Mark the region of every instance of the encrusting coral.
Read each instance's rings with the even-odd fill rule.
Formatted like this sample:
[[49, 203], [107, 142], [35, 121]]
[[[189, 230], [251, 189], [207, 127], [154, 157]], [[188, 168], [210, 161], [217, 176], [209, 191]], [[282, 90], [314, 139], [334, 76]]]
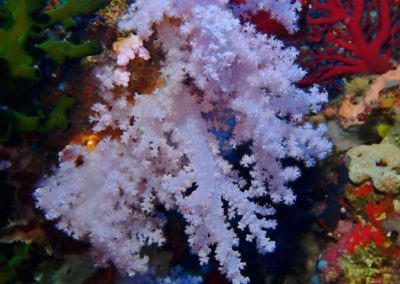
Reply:
[[[161, 0], [140, 0], [133, 3], [118, 24], [127, 37], [114, 44], [118, 62], [97, 67], [95, 77], [101, 82], [100, 91], [103, 101], [93, 105], [93, 130], [103, 137], [93, 150], [80, 145], [69, 145], [60, 154], [60, 168], [51, 176], [45, 179], [35, 193], [38, 207], [44, 210], [46, 218], [58, 220], [57, 226], [75, 238], [91, 242], [97, 263], [105, 265], [110, 261], [121, 271], [133, 274], [147, 271], [148, 258], [142, 254], [143, 247], [163, 244], [163, 210], [175, 210], [181, 213], [187, 224], [185, 229], [192, 252], [198, 255], [201, 264], [207, 263], [213, 251], [222, 271], [233, 283], [249, 283], [249, 278], [242, 275], [244, 264], [236, 248], [239, 244], [238, 231], [245, 231], [246, 241], [255, 241], [260, 254], [274, 251], [275, 243], [266, 234], [266, 230], [275, 228], [277, 224], [272, 216], [275, 211], [271, 203], [293, 204], [295, 196], [288, 184], [299, 177], [300, 171], [296, 166], [283, 166], [282, 159], [293, 158], [310, 167], [330, 151], [331, 144], [324, 136], [327, 128], [323, 125], [315, 127], [305, 120], [306, 115], [318, 111], [327, 98], [316, 85], [307, 91], [299, 89], [294, 84], [306, 74], [294, 62], [298, 53], [294, 48], [287, 48], [281, 41], [255, 31], [254, 26], [239, 22], [240, 11], [233, 9], [226, 0], [179, 1]], [[165, 53], [160, 72], [162, 81], [150, 95], [130, 94], [129, 87], [134, 60], [150, 60], [144, 49], [144, 42], [150, 45], [152, 34], [157, 38], [154, 43]], [[256, 12], [258, 8], [267, 10], [290, 30], [295, 30], [295, 16], [299, 5], [297, 1], [264, 1], [260, 7], [248, 6]], [[236, 147], [249, 142], [250, 151], [241, 157], [240, 165], [251, 173], [247, 181], [229, 160], [228, 154], [235, 152]]]
[[350, 159], [349, 164], [349, 176], [352, 181], [356, 183], [361, 183], [370, 179], [371, 179], [378, 190], [386, 192], [396, 192], [400, 190], [400, 176], [395, 169], [400, 167], [400, 148], [390, 143], [380, 143], [382, 144], [364, 145], [360, 145], [349, 150], [346, 155]]
[[356, 183], [361, 183], [370, 179], [371, 179], [378, 190], [385, 192], [397, 193], [400, 189], [400, 175], [398, 171], [400, 164], [400, 150], [399, 145], [400, 131], [400, 108], [396, 107], [394, 109], [396, 116], [395, 125], [386, 130], [386, 135], [380, 144], [362, 145], [351, 148], [346, 155], [348, 159], [349, 176], [352, 181]]

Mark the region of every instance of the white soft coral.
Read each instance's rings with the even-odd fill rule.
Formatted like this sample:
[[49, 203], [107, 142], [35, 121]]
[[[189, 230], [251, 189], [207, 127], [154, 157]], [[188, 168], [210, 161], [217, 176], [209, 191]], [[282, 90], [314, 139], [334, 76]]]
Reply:
[[[103, 80], [102, 92], [105, 102], [93, 105], [95, 113], [91, 118], [96, 132], [112, 128], [123, 134], [118, 138], [102, 140], [92, 153], [80, 146], [69, 146], [82, 157], [83, 163], [78, 166], [71, 160], [63, 161], [57, 174], [47, 179], [36, 193], [38, 205], [47, 212], [46, 216], [51, 219], [60, 218], [59, 226], [73, 236], [90, 240], [101, 259], [113, 261], [121, 270], [132, 273], [145, 270], [147, 260], [138, 255], [142, 247], [151, 244], [162, 244], [163, 238], [160, 229], [164, 226], [155, 205], [163, 205], [166, 210], [178, 210], [187, 222], [186, 231], [192, 251], [198, 255], [201, 262], [206, 263], [215, 245], [215, 256], [221, 265], [221, 269], [233, 283], [245, 283], [250, 280], [241, 273], [244, 264], [236, 248], [239, 242], [236, 230], [248, 231], [246, 240], [255, 241], [261, 253], [273, 251], [275, 244], [265, 232], [278, 224], [272, 218], [275, 210], [269, 205], [259, 206], [257, 200], [268, 196], [274, 202], [294, 203], [295, 196], [287, 185], [301, 174], [297, 167], [283, 167], [281, 160], [290, 156], [310, 166], [325, 156], [332, 145], [324, 137], [326, 129], [322, 126], [316, 129], [304, 121], [304, 115], [318, 111], [327, 96], [314, 87], [308, 92], [299, 89], [293, 84], [305, 74], [294, 62], [298, 52], [292, 48], [286, 48], [276, 39], [257, 33], [251, 25], [241, 25], [225, 0], [172, 1], [152, 0], [137, 0], [119, 24], [128, 34], [135, 30], [141, 38], [147, 40], [154, 31], [157, 35], [157, 42], [166, 54], [161, 74], [164, 83], [149, 96], [135, 95], [134, 105], [128, 100], [129, 92], [119, 90], [117, 95], [113, 95], [114, 85], [124, 85], [123, 81], [106, 74], [119, 67], [106, 67], [96, 73], [98, 78]], [[243, 157], [241, 163], [250, 170], [251, 180], [245, 181], [220, 152], [222, 146], [226, 151], [235, 151], [235, 146], [249, 142], [252, 153]], [[271, 4], [277, 19], [284, 16], [280, 7]], [[217, 132], [226, 134], [228, 138], [224, 140], [216, 136]], [[238, 221], [237, 229], [228, 221], [234, 218]], [[262, 1], [266, 5], [275, 1]], [[131, 58], [127, 55], [121, 63]]]

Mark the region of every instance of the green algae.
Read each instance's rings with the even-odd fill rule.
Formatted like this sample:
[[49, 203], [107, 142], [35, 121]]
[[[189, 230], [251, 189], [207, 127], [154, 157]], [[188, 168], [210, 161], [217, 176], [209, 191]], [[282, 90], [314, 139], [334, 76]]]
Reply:
[[4, 8], [10, 13], [10, 17], [3, 24], [0, 29], [0, 58], [6, 62], [11, 78], [23, 78], [33, 80], [38, 80], [38, 70], [33, 66], [34, 60], [30, 53], [26, 50], [27, 39], [40, 36], [32, 31], [36, 24], [31, 15], [39, 10], [43, 2], [40, 0], [6, 0]]
[[73, 44], [69, 42], [64, 40], [60, 41], [54, 40], [48, 40], [39, 45], [35, 45], [45, 51], [48, 55], [48, 57], [57, 63], [61, 64], [65, 61], [67, 57], [70, 58], [78, 58], [85, 57], [92, 54], [101, 52], [101, 47], [97, 41], [89, 41], [79, 44]]
[[[102, 49], [99, 43], [95, 40], [77, 43], [69, 41], [51, 31], [55, 24], [60, 24], [66, 30], [76, 26], [75, 17], [89, 15], [108, 2], [108, 0], [65, 0], [54, 7], [45, 9], [47, 1], [43, 0], [5, 0], [0, 6], [0, 72], [2, 73], [0, 85], [0, 115], [2, 119], [0, 127], [0, 142], [7, 142], [13, 132], [40, 132], [45, 133], [57, 129], [66, 129], [65, 125], [69, 125], [64, 110], [58, 115], [58, 120], [54, 120], [55, 114], [49, 116], [37, 115], [31, 116], [24, 111], [31, 108], [35, 97], [32, 91], [24, 88], [40, 81], [42, 76], [39, 66], [41, 61], [47, 58], [58, 64], [62, 64], [69, 58], [80, 58], [101, 53]], [[62, 99], [62, 105], [66, 101]], [[59, 103], [55, 108], [59, 109]]]
[[52, 9], [44, 13], [49, 17], [48, 26], [56, 23], [60, 23], [65, 29], [69, 29], [77, 25], [73, 18], [77, 16], [87, 16], [91, 14], [91, 13], [107, 3], [109, 0], [65, 0], [63, 3]]
[[69, 120], [67, 114], [68, 110], [74, 105], [74, 99], [66, 96], [59, 100], [57, 104], [49, 115], [45, 116], [39, 108], [38, 114], [34, 116], [30, 116], [23, 113], [4, 108], [0, 108], [0, 115], [1, 121], [0, 123], [2, 131], [0, 135], [0, 142], [5, 142], [9, 140], [12, 133], [25, 132], [30, 132], [47, 133], [57, 129], [60, 130], [66, 130], [69, 125]]
[[45, 51], [49, 56], [53, 60], [60, 64], [64, 62], [67, 56], [74, 58], [82, 57], [93, 54], [98, 54], [101, 50], [97, 42], [90, 42], [76, 45], [64, 40], [57, 41], [45, 38], [45, 30], [56, 23], [61, 23], [66, 30], [76, 25], [72, 17], [88, 15], [107, 2], [104, 0], [66, 0], [61, 4], [50, 10], [45, 12], [42, 17], [38, 16], [45, 3], [41, 0], [5, 0], [3, 10], [10, 15], [8, 16], [0, 28], [0, 59], [5, 61], [10, 74], [9, 78], [21, 78], [38, 81], [39, 77], [39, 71], [35, 64], [36, 61], [32, 54], [28, 51], [27, 46], [29, 41], [37, 41], [36, 47]]

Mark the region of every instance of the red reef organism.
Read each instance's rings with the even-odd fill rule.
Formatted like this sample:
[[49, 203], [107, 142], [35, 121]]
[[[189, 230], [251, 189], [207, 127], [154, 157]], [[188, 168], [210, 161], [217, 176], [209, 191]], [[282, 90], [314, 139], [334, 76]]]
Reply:
[[367, 182], [357, 188], [353, 191], [353, 195], [360, 198], [367, 198], [374, 190], [374, 188], [372, 182]]
[[400, 0], [312, 0], [310, 4], [310, 10], [307, 21], [309, 30], [308, 39], [313, 45], [303, 54], [306, 61], [302, 66], [312, 68], [312, 73], [299, 83], [304, 85], [332, 81], [337, 76], [351, 74], [380, 74], [394, 68], [393, 59], [394, 51], [400, 43]]
[[382, 223], [382, 219], [383, 220], [387, 219], [390, 215], [393, 215], [393, 207], [392, 202], [393, 202], [392, 198], [388, 197], [382, 201], [378, 202], [374, 202], [372, 201], [368, 202], [364, 209], [365, 214], [370, 222], [375, 226], [377, 227], [381, 227]]
[[[299, 17], [298, 22], [299, 30], [291, 34], [287, 29], [284, 24], [275, 19], [268, 10], [260, 10], [255, 13], [249, 12], [247, 14], [248, 18], [245, 20], [254, 25], [257, 31], [268, 35], [272, 35], [282, 40], [292, 42], [292, 43], [300, 41], [302, 38], [304, 33], [303, 29], [306, 25], [306, 17], [308, 9], [308, 4], [309, 0], [300, 0], [302, 7], [301, 11], [299, 11]], [[239, 5], [247, 2], [245, 0], [232, 0], [229, 2], [233, 5]]]

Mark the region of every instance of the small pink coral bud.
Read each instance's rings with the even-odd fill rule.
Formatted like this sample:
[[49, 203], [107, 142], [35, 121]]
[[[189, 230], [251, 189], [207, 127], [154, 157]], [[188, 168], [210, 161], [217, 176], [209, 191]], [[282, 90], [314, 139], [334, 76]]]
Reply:
[[117, 64], [120, 66], [125, 66], [132, 60], [137, 56], [146, 60], [150, 59], [150, 55], [147, 49], [143, 45], [143, 40], [139, 37], [133, 34], [126, 38], [122, 38], [118, 40], [113, 44], [113, 48], [116, 53], [117, 51]]

